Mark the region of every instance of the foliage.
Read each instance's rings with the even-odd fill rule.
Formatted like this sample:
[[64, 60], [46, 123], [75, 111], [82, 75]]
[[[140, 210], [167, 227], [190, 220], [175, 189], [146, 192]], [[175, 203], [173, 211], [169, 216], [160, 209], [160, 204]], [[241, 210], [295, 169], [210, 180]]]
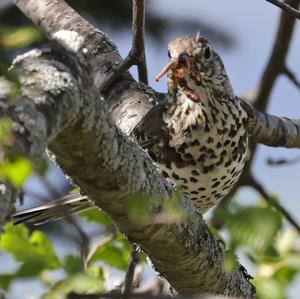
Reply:
[[22, 186], [22, 185], [29, 176], [31, 174], [32, 168], [31, 162], [27, 159], [23, 158], [18, 158], [17, 160], [10, 162], [5, 162], [0, 164], [0, 177], [3, 179], [9, 180], [12, 184], [14, 187], [18, 188]]
[[232, 205], [231, 210], [220, 215], [226, 222], [226, 230], [228, 234], [228, 253], [225, 259], [224, 265], [224, 269], [230, 271], [235, 269], [234, 261], [236, 260], [235, 252], [242, 250], [250, 263], [251, 263], [256, 271], [252, 274], [255, 277], [253, 282], [257, 290], [256, 298], [261, 299], [282, 299], [286, 298], [286, 292], [287, 288], [293, 281], [300, 271], [300, 259], [299, 250], [297, 247], [297, 242], [298, 236], [294, 229], [285, 229], [282, 222], [282, 216], [277, 212], [259, 203], [259, 206], [244, 206]]
[[[0, 287], [5, 290], [8, 290], [13, 282], [20, 279], [28, 279], [39, 280], [45, 284], [45, 275], [48, 274], [47, 283], [50, 288], [42, 298], [46, 299], [67, 298], [67, 295], [72, 292], [80, 294], [86, 294], [97, 293], [103, 290], [105, 280], [107, 277], [106, 272], [109, 266], [121, 270], [126, 270], [130, 253], [131, 247], [127, 240], [121, 234], [116, 234], [110, 241], [102, 243], [94, 252], [85, 266], [82, 260], [79, 256], [69, 254], [61, 258], [57, 254], [54, 249], [52, 243], [42, 231], [36, 230], [31, 233], [24, 225], [19, 225], [15, 226], [9, 223], [5, 227], [5, 231], [1, 236], [0, 245], [0, 249], [13, 257], [18, 266], [16, 271], [8, 273], [0, 273]], [[63, 279], [56, 281], [49, 278], [49, 273], [54, 273], [55, 270], [63, 270], [65, 274]]]

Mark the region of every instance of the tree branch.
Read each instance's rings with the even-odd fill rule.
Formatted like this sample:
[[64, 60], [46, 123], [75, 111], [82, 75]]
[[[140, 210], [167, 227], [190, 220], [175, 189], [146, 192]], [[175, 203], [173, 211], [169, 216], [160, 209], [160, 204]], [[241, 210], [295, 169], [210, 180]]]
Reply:
[[266, 1], [271, 3], [285, 11], [294, 17], [298, 19], [300, 19], [300, 14], [299, 10], [298, 10], [283, 2], [278, 0], [266, 0]]
[[284, 117], [280, 118], [269, 114], [256, 111], [255, 114], [255, 122], [252, 128], [251, 136], [251, 140], [256, 143], [260, 143], [266, 145], [276, 147], [296, 148], [300, 148], [300, 119], [295, 120]]
[[145, 49], [144, 43], [145, 21], [145, 0], [133, 0], [133, 4], [132, 26], [132, 32], [133, 36], [132, 47], [128, 55], [114, 70], [110, 77], [105, 81], [101, 87], [102, 92], [105, 94], [107, 91], [120, 76], [123, 72], [129, 69], [132, 65], [137, 65], [138, 69], [139, 81], [148, 84], [148, 78], [146, 62]]
[[139, 81], [148, 84], [148, 78], [146, 62], [145, 51], [144, 39], [145, 27], [145, 0], [133, 0], [133, 37], [132, 56], [138, 59], [137, 63], [139, 76]]
[[286, 65], [283, 71], [283, 72], [287, 77], [296, 87], [300, 89], [300, 82], [294, 73], [293, 73]]
[[269, 166], [273, 166], [290, 165], [294, 165], [299, 162], [300, 162], [300, 156], [296, 156], [296, 157], [290, 159], [286, 158], [282, 158], [278, 159], [269, 158], [267, 159], [267, 163]]
[[[282, 12], [279, 23], [271, 54], [264, 71], [259, 82], [259, 87], [258, 85], [256, 96], [254, 100], [255, 106], [256, 109], [262, 112], [266, 111], [267, 106], [269, 101], [272, 90], [278, 78], [281, 74], [284, 69], [286, 60], [290, 46], [290, 44], [294, 30], [295, 24], [295, 19], [288, 14]], [[298, 8], [300, 1], [298, 0], [285, 0], [285, 4], [290, 6], [294, 8]]]
[[201, 216], [197, 212], [189, 199], [181, 198], [182, 210], [186, 212], [189, 221], [174, 223], [155, 222], [149, 223], [137, 223], [128, 217], [130, 194], [141, 194], [141, 202], [151, 200], [152, 196], [159, 196], [161, 201], [150, 202], [148, 214], [154, 216], [159, 214], [172, 191], [168, 182], [161, 178], [151, 160], [140, 148], [117, 129], [111, 117], [110, 110], [118, 126], [125, 132], [129, 132], [146, 110], [152, 106], [148, 99], [155, 100], [155, 93], [144, 86], [137, 85], [127, 73], [122, 74], [115, 86], [107, 95], [105, 101], [99, 95], [99, 87], [113, 70], [113, 66], [120, 58], [115, 47], [104, 34], [92, 27], [82, 19], [62, 1], [32, 0], [18, 0], [17, 4], [20, 9], [39, 25], [52, 40], [56, 41], [59, 53], [47, 51], [40, 53], [34, 51], [18, 59], [15, 63], [19, 68], [23, 90], [23, 100], [18, 102], [12, 113], [16, 124], [22, 129], [15, 132], [16, 140], [23, 151], [31, 156], [41, 153], [47, 144], [58, 164], [92, 201], [107, 213], [132, 242], [138, 243], [149, 256], [160, 275], [164, 276], [179, 293], [191, 294], [204, 292], [253, 298], [254, 289], [240, 267], [229, 273], [223, 271], [224, 249], [209, 231]]
[[132, 250], [130, 259], [128, 267], [125, 278], [124, 287], [124, 288], [121, 295], [121, 299], [131, 299], [132, 285], [134, 277], [135, 268], [139, 261], [139, 246], [136, 244], [132, 244]]

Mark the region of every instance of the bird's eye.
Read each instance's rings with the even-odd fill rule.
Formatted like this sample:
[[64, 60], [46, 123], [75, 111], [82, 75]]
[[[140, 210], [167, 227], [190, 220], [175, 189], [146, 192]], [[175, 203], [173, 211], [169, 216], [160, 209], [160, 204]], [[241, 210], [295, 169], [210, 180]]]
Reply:
[[168, 56], [171, 60], [171, 55], [169, 50], [168, 52]]
[[204, 57], [205, 59], [209, 59], [211, 56], [211, 51], [210, 47], [206, 47], [205, 51], [204, 52]]

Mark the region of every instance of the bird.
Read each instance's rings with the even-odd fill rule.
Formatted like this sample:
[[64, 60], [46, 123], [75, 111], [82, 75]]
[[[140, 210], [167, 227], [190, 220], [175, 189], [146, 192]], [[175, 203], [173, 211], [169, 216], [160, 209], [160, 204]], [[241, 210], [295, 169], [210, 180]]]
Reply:
[[[202, 214], [215, 205], [233, 189], [239, 178], [244, 168], [247, 155], [249, 132], [248, 128], [251, 120], [251, 115], [248, 104], [235, 95], [221, 58], [215, 50], [209, 40], [198, 34], [179, 37], [169, 43], [168, 50], [169, 62], [156, 77], [157, 82], [166, 74], [168, 92], [164, 100], [153, 106], [133, 129], [131, 134], [142, 148], [146, 150], [158, 167], [162, 175], [180, 188], [184, 194], [188, 195], [197, 210]], [[75, 193], [48, 204], [16, 213], [12, 217], [14, 223], [30, 222], [41, 223], [63, 217], [68, 213], [77, 212], [84, 209], [93, 207], [93, 203], [85, 196]]]

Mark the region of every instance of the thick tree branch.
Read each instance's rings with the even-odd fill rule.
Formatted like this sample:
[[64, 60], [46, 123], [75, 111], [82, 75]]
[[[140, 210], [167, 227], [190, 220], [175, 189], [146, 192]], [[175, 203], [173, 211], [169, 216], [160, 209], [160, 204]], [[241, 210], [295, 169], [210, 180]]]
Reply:
[[282, 117], [282, 118], [256, 111], [255, 114], [255, 123], [251, 133], [251, 140], [256, 143], [259, 143], [275, 147], [300, 148], [300, 119], [294, 120], [288, 118]]

